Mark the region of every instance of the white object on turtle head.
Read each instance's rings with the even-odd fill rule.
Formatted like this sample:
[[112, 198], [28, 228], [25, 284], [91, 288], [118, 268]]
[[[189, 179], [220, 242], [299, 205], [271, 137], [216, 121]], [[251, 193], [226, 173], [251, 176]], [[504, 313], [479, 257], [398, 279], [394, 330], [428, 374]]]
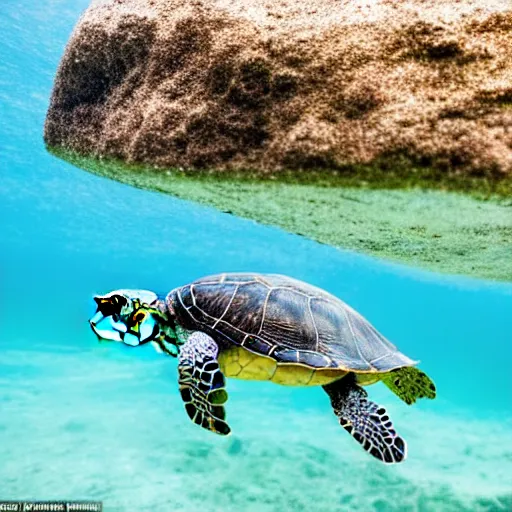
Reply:
[[89, 321], [93, 330], [100, 340], [121, 341], [130, 346], [136, 346], [151, 340], [159, 333], [158, 323], [148, 308], [158, 300], [157, 295], [153, 292], [145, 290], [130, 290], [123, 289], [110, 292], [105, 295], [93, 297], [98, 307], [97, 312]]

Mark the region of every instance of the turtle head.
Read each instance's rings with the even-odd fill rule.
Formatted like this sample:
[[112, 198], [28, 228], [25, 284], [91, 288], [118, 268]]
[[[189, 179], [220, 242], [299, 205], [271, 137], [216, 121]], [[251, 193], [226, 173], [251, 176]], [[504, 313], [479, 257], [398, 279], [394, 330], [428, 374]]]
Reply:
[[119, 341], [131, 346], [137, 346], [171, 334], [164, 308], [160, 308], [162, 303], [154, 292], [143, 290], [117, 290], [104, 295], [94, 296], [97, 307], [95, 315], [88, 321], [99, 340]]

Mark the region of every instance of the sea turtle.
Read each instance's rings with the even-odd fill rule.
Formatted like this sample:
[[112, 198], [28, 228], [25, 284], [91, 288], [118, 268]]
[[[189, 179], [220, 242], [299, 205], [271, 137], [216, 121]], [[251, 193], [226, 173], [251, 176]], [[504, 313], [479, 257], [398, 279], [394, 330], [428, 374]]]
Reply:
[[119, 341], [135, 346], [152, 341], [158, 350], [178, 358], [179, 388], [187, 413], [194, 423], [221, 435], [229, 434], [224, 405], [227, 399], [225, 377], [271, 381], [279, 384], [298, 386], [322, 386], [327, 393], [340, 423], [370, 454], [386, 463], [396, 463], [405, 460], [407, 453], [406, 443], [396, 432], [385, 409], [369, 400], [363, 386], [381, 381], [409, 405], [419, 398], [434, 398], [436, 393], [434, 384], [425, 373], [414, 367], [417, 363], [400, 352], [365, 319], [345, 303], [323, 290], [287, 276], [244, 273], [225, 273], [202, 278], [173, 290], [164, 298], [152, 292], [139, 290], [118, 290], [95, 298], [99, 310], [89, 322], [99, 338]]

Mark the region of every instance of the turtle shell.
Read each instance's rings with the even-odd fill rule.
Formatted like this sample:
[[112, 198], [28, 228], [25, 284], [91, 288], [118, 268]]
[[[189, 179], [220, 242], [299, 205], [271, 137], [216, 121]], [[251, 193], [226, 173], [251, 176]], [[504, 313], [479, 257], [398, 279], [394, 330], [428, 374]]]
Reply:
[[401, 353], [366, 320], [343, 301], [316, 287], [292, 278], [280, 275], [267, 274], [228, 273], [205, 277], [170, 292], [167, 298], [167, 306], [174, 313], [177, 323], [186, 329], [202, 331], [212, 336], [222, 349], [236, 344], [252, 352], [273, 358], [280, 363], [300, 364], [313, 368], [336, 368], [358, 372], [386, 372], [396, 368], [413, 365], [417, 363]]

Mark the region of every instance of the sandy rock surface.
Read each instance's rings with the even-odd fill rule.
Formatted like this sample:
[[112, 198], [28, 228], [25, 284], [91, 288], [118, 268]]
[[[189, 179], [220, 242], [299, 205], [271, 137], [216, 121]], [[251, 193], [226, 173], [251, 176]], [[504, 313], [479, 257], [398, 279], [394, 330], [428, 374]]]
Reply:
[[494, 175], [512, 173], [512, 5], [510, 0], [249, 0], [95, 0], [80, 19], [69, 42], [58, 71], [45, 128], [45, 141], [51, 146], [61, 146], [83, 153], [117, 157], [129, 162], [143, 162], [165, 167], [236, 169], [253, 168], [267, 173], [289, 168], [333, 168], [356, 163], [367, 163], [404, 155], [416, 163], [448, 171]]

